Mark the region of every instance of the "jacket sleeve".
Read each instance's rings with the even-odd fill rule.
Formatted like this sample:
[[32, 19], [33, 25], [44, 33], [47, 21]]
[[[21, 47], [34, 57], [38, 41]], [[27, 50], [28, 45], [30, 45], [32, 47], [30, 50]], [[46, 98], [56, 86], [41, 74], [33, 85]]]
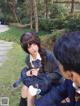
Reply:
[[21, 72], [21, 79], [24, 84], [27, 76], [26, 73], [29, 69], [26, 67], [24, 67]]
[[39, 81], [38, 86], [39, 84], [39, 88], [43, 91], [41, 92], [45, 92], [46, 90], [46, 92], [51, 89], [52, 86], [56, 86], [64, 82], [64, 79], [56, 72], [52, 72], [54, 73], [42, 73], [37, 76], [38, 80], [35, 82]]
[[[75, 94], [73, 86], [71, 84], [73, 83], [69, 80], [65, 80], [64, 83], [61, 84], [56, 87], [52, 87], [52, 89], [46, 94], [40, 98], [35, 101], [35, 106], [65, 106], [61, 104], [61, 101], [65, 99], [67, 97], [68, 97], [72, 100], [73, 99], [75, 101], [74, 97], [75, 99]], [[74, 105], [70, 105], [68, 106], [72, 106]], [[71, 94], [72, 97], [70, 97]], [[68, 87], [71, 86], [70, 88]]]
[[64, 79], [59, 72], [59, 68], [57, 68], [52, 71], [54, 72], [48, 73], [47, 74], [53, 85], [57, 85], [60, 84], [64, 82]]
[[35, 101], [35, 106], [63, 106], [60, 104], [62, 100], [66, 97], [67, 97], [66, 91], [65, 84], [63, 84], [56, 87], [53, 87], [49, 92], [40, 98]]
[[[44, 77], [47, 75], [52, 84], [59, 84], [62, 83], [64, 80], [63, 80], [63, 77], [61, 76], [60, 71], [58, 66], [58, 61], [56, 59], [53, 53], [50, 52], [47, 52], [47, 61], [46, 61], [45, 70], [46, 70], [45, 72], [47, 73], [44, 73], [44, 74], [47, 74]], [[49, 81], [46, 78], [47, 82]], [[47, 77], [46, 77], [47, 78]]]

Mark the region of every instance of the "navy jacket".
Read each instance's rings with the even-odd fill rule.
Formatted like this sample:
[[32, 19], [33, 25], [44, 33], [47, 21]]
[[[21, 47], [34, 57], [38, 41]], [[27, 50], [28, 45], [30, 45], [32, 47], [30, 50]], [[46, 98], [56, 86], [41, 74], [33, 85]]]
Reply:
[[38, 76], [33, 76], [29, 77], [31, 76], [26, 76], [26, 71], [27, 71], [32, 68], [30, 62], [30, 57], [28, 56], [26, 60], [26, 65], [28, 66], [24, 68], [21, 73], [21, 77], [23, 82], [26, 86], [34, 85], [35, 87], [35, 84], [38, 84], [38, 87], [41, 89], [42, 93], [43, 94], [47, 92], [52, 86], [53, 85], [55, 85], [56, 87], [56, 85], [61, 83], [63, 80], [62, 76], [60, 74], [56, 59], [55, 59], [54, 55], [50, 52], [46, 51], [45, 54], [45, 60], [46, 60], [44, 65], [44, 69], [42, 66], [41, 68]]
[[[75, 102], [75, 90], [72, 85], [72, 81], [68, 80], [64, 80], [66, 81], [62, 84], [56, 87], [54, 87], [46, 94], [40, 98], [35, 101], [35, 106], [80, 106], [80, 102]], [[70, 103], [67, 103], [63, 104], [60, 102], [66, 98], [66, 97], [70, 98]]]

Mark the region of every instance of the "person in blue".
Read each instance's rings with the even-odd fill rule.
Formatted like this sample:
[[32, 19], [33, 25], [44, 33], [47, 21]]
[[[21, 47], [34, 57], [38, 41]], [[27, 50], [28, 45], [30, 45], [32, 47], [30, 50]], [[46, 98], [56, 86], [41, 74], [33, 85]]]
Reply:
[[[78, 94], [79, 99], [80, 97], [80, 32], [70, 32], [66, 33], [57, 40], [53, 48], [53, 51], [55, 56], [58, 61], [59, 67], [62, 74], [62, 75], [65, 79], [64, 83], [56, 87], [52, 87], [52, 89], [46, 94], [42, 97], [35, 101], [35, 106], [80, 106], [80, 101], [77, 101], [75, 98], [76, 94]], [[68, 102], [62, 103], [62, 99], [63, 100], [68, 97], [69, 101]]]
[[[27, 32], [22, 35], [20, 39], [20, 43], [22, 48], [28, 55], [25, 61], [26, 65], [26, 67], [22, 70], [20, 79], [21, 79], [24, 85], [21, 91], [21, 97], [19, 106], [33, 106], [34, 104], [34, 102], [35, 98], [38, 94], [43, 95], [51, 89], [52, 85], [56, 86], [61, 83], [62, 83], [63, 79], [59, 71], [58, 67], [57, 62], [53, 54], [53, 53], [50, 52], [43, 48], [42, 49], [40, 38], [35, 33], [31, 32]], [[27, 98], [27, 102], [26, 100]]]

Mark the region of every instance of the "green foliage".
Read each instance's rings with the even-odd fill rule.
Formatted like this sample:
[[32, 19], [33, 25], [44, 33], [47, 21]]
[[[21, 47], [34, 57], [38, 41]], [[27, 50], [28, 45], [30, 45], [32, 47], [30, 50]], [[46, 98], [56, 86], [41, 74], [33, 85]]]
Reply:
[[28, 9], [26, 2], [20, 1], [22, 2], [19, 1], [17, 8], [17, 15], [19, 18], [21, 22], [21, 23], [26, 24], [24, 23], [29, 23], [29, 21], [30, 21], [27, 13]]
[[66, 17], [64, 24], [64, 27], [70, 31], [80, 31], [80, 14], [73, 14], [75, 15], [70, 15]]
[[64, 19], [57, 18], [55, 19], [41, 19], [39, 24], [40, 30], [43, 30], [48, 32], [52, 32], [52, 30], [57, 29], [63, 29], [64, 27]]
[[[50, 31], [52, 25], [50, 21], [45, 19], [40, 19], [39, 22], [39, 26], [40, 30], [44, 30], [48, 32], [49, 31]], [[52, 27], [52, 29], [53, 29], [53, 28]]]
[[37, 5], [38, 10], [38, 14], [39, 12], [38, 16], [41, 17], [43, 16], [44, 17], [45, 8], [44, 10], [45, 5], [43, 0], [42, 1], [40, 0], [36, 0], [39, 1], [37, 3], [38, 7]]
[[7, 2], [4, 0], [2, 0], [0, 3], [0, 8], [3, 15], [1, 17], [0, 15], [0, 19], [4, 20], [5, 23], [14, 22], [15, 22], [14, 18], [11, 11], [9, 6]]
[[[8, 16], [11, 16], [11, 12], [7, 4], [7, 2], [6, 4], [4, 0], [0, 1], [0, 7], [2, 15], [0, 15], [0, 19], [6, 20], [5, 21], [9, 19]], [[6, 10], [6, 11], [5, 12], [5, 10]]]
[[[54, 44], [56, 40], [57, 39], [61, 36], [62, 36], [65, 31], [66, 30], [53, 30], [53, 32], [52, 33], [45, 36], [41, 36], [40, 39], [41, 37], [42, 44], [44, 47], [50, 50], [52, 50]], [[47, 43], [48, 43], [48, 44], [47, 45]]]
[[41, 19], [39, 25], [40, 29], [43, 30], [47, 31], [48, 32], [52, 32], [52, 30], [54, 30], [58, 29], [58, 30], [62, 29], [66, 29], [68, 31], [80, 31], [80, 13], [76, 14], [70, 15], [65, 16], [65, 18], [59, 18], [51, 19], [45, 20], [47, 19]]
[[52, 4], [50, 7], [50, 18], [64, 18], [69, 12], [68, 8], [63, 4]]
[[[39, 17], [39, 29], [42, 30], [46, 31], [47, 32], [53, 32], [51, 31], [57, 29], [61, 29], [65, 28], [71, 31], [79, 30], [80, 28], [80, 16], [77, 17], [76, 15], [72, 16], [71, 14], [69, 17], [69, 5], [71, 4], [52, 3], [52, 0], [37, 0], [38, 15]], [[0, 19], [3, 19], [5, 22], [6, 23], [12, 22], [10, 23], [16, 22], [16, 20], [11, 9], [13, 9], [13, 11], [15, 7], [16, 12], [15, 12], [17, 16], [19, 22], [21, 22], [23, 24], [29, 23], [30, 21], [30, 10], [32, 3], [30, 5], [30, 1], [28, 0], [17, 0], [16, 4], [13, 6], [12, 4], [10, 5], [8, 1], [9, 0], [0, 0]], [[34, 26], [34, 16], [33, 17], [33, 28]], [[15, 2], [12, 0], [11, 0], [11, 3]], [[46, 11], [47, 13], [47, 20], [46, 17]], [[14, 8], [11, 8], [11, 5], [14, 7]], [[78, 5], [74, 4], [76, 5], [75, 7]], [[33, 14], [34, 15], [34, 11]]]
[[48, 19], [44, 18], [40, 18], [39, 21], [39, 28], [42, 30], [46, 30], [44, 31], [50, 32], [54, 29], [60, 29], [64, 28], [64, 20], [68, 13], [68, 10], [65, 5], [60, 5], [52, 4], [51, 6], [50, 4], [49, 11], [50, 11], [49, 18]]

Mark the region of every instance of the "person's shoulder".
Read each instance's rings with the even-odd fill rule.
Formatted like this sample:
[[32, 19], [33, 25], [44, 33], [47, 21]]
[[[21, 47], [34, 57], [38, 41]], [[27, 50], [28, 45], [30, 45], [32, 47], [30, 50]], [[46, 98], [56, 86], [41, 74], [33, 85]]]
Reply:
[[52, 51], [46, 50], [46, 54], [49, 59], [54, 59], [52, 58], [56, 59]]
[[59, 65], [59, 63], [54, 54], [52, 51], [46, 50], [47, 58], [47, 59], [53, 63], [56, 63], [54, 64]]
[[45, 49], [46, 54], [49, 56], [53, 56], [53, 52], [49, 50], [47, 50]]

